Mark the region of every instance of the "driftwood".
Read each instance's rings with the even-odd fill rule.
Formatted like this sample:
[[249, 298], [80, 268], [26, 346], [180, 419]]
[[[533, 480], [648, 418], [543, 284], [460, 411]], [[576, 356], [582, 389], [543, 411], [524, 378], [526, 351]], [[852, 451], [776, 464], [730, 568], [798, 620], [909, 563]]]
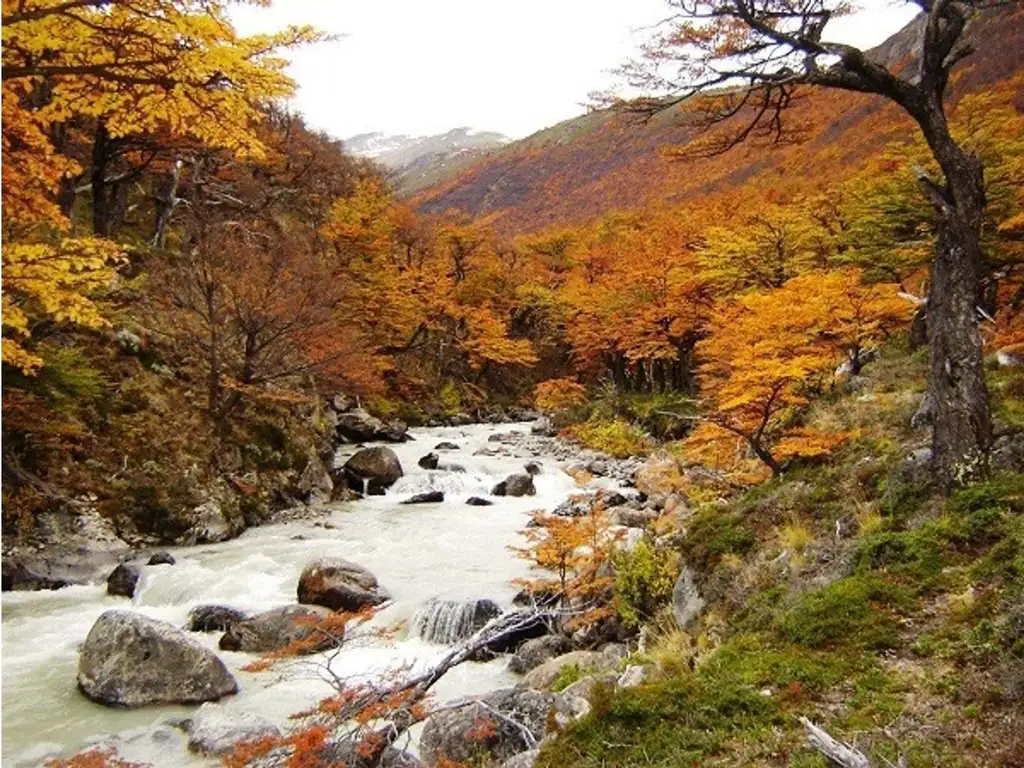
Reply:
[[872, 768], [871, 762], [862, 752], [851, 746], [835, 739], [822, 729], [805, 717], [798, 718], [806, 731], [810, 745], [829, 760], [834, 765], [844, 768]]

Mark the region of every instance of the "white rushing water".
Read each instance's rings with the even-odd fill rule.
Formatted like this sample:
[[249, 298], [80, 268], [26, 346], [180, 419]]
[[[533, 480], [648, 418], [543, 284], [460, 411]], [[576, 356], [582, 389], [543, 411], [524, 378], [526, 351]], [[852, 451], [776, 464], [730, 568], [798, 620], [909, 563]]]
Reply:
[[[496, 432], [527, 429], [524, 425], [477, 426], [416, 430], [414, 441], [393, 447], [407, 474], [384, 496], [334, 506], [327, 520], [297, 522], [252, 529], [236, 540], [215, 545], [170, 549], [178, 564], [144, 567], [144, 582], [130, 605], [133, 610], [184, 627], [189, 609], [201, 604], [224, 604], [254, 612], [295, 603], [299, 573], [308, 562], [320, 556], [339, 556], [368, 567], [395, 598], [375, 620], [377, 624], [407, 623], [428, 601], [488, 598], [507, 609], [518, 589], [510, 580], [527, 573], [527, 566], [508, 547], [525, 543], [520, 534], [532, 509], [552, 509], [577, 486], [549, 460], [535, 480], [537, 496], [495, 499], [494, 506], [467, 506], [468, 496], [486, 496], [496, 482], [523, 468], [524, 458], [472, 455]], [[108, 609], [129, 607], [126, 599], [106, 596], [104, 583], [44, 592], [3, 593], [2, 640], [3, 766], [37, 766], [50, 756], [70, 754], [90, 744], [113, 744], [125, 758], [159, 766], [218, 765], [217, 761], [188, 754], [184, 735], [166, 722], [195, 710], [188, 707], [156, 707], [133, 710], [110, 709], [90, 702], [76, 690], [77, 651], [97, 617]], [[240, 693], [215, 705], [228, 710], [254, 712], [285, 726], [289, 715], [308, 707], [331, 693], [318, 668], [322, 656], [279, 671], [251, 673], [239, 669], [254, 659], [252, 655], [215, 650], [221, 633], [193, 634], [216, 651], [239, 680]], [[336, 674], [372, 679], [404, 665], [426, 665], [446, 649], [423, 641], [406, 628], [390, 640], [348, 641], [331, 666]], [[436, 690], [439, 700], [495, 689], [515, 682], [502, 657], [487, 663], [467, 663], [449, 673]], [[424, 471], [416, 461], [441, 441], [457, 442], [461, 450], [441, 452], [442, 462], [460, 464], [466, 472]], [[430, 490], [444, 490], [447, 499], [440, 504], [400, 505], [407, 496]]]

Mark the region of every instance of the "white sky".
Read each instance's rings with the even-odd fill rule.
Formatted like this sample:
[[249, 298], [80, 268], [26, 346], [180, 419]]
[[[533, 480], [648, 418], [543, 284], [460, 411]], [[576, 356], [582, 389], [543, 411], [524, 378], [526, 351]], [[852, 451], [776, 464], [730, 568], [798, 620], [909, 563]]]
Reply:
[[[488, 0], [277, 0], [271, 8], [238, 7], [232, 12], [240, 31], [248, 33], [307, 23], [345, 38], [293, 52], [290, 73], [300, 86], [292, 105], [315, 127], [340, 138], [371, 131], [416, 135], [437, 134], [461, 126], [498, 131], [516, 139], [583, 112], [587, 94], [613, 83], [609, 71], [629, 58], [647, 35], [643, 29], [668, 16], [665, 0], [519, 0], [513, 3]], [[912, 18], [916, 5], [888, 0], [866, 0], [866, 10], [839, 22], [829, 37], [863, 46], [878, 44]]]

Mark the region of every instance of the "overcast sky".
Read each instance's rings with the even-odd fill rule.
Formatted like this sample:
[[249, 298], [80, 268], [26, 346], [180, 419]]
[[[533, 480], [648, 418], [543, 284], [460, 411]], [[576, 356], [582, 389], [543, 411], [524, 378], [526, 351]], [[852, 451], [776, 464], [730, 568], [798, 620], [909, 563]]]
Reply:
[[[242, 33], [276, 29], [291, 23], [307, 23], [344, 38], [293, 52], [290, 72], [300, 86], [293, 104], [313, 126], [340, 138], [374, 130], [394, 134], [428, 135], [463, 126], [498, 131], [516, 139], [581, 113], [588, 94], [612, 84], [608, 71], [628, 59], [647, 34], [644, 29], [667, 16], [665, 0], [519, 0], [515, 3], [472, 0], [278, 0], [269, 8], [238, 7], [233, 14]], [[911, 19], [914, 5], [886, 0], [866, 0], [867, 10], [842, 21], [829, 37], [863, 46], [879, 43]]]

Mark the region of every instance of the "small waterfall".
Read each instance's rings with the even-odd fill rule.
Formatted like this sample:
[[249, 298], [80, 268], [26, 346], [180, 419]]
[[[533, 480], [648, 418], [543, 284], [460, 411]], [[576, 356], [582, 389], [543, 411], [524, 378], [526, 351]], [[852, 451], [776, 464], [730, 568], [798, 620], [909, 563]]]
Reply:
[[412, 624], [414, 633], [428, 642], [442, 644], [450, 644], [471, 636], [489, 621], [502, 613], [501, 608], [490, 599], [480, 599], [464, 601], [442, 600], [434, 599], [425, 604], [413, 615]]

